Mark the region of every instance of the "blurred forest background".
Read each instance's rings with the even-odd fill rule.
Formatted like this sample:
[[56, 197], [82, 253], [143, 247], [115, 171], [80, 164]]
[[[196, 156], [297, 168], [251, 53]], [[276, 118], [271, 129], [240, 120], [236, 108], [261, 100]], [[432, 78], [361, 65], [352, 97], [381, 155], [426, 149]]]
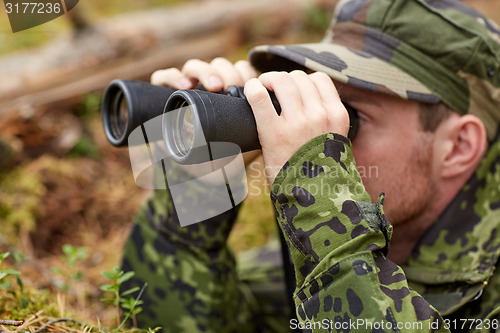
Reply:
[[[328, 1], [276, 0], [231, 1], [211, 0], [81, 0], [77, 7], [62, 17], [40, 26], [13, 34], [6, 14], [0, 13], [0, 157], [0, 253], [11, 253], [4, 261], [0, 254], [0, 320], [25, 320], [22, 327], [0, 326], [0, 330], [24, 330], [52, 323], [54, 318], [72, 317], [95, 327], [118, 328], [116, 307], [100, 300], [107, 294], [98, 287], [110, 283], [110, 274], [103, 276], [102, 271], [112, 272], [113, 267], [120, 265], [120, 250], [129, 232], [135, 213], [150, 192], [135, 186], [127, 148], [113, 148], [105, 138], [101, 123], [100, 106], [103, 91], [109, 82], [114, 78], [148, 80], [153, 70], [181, 65], [192, 57], [209, 60], [220, 55], [234, 61], [246, 58], [249, 49], [258, 44], [303, 42], [320, 40], [331, 16], [332, 8]], [[258, 187], [248, 198], [230, 240], [237, 253], [263, 243], [276, 229], [268, 196], [263, 194], [264, 178], [252, 175], [252, 188]], [[64, 321], [58, 324], [62, 330], [84, 330], [81, 325]]]
[[[121, 248], [128, 234], [135, 213], [150, 192], [137, 187], [134, 182], [127, 149], [114, 148], [106, 141], [101, 124], [100, 105], [103, 90], [113, 78], [148, 80], [153, 70], [181, 65], [192, 57], [208, 60], [220, 55], [234, 61], [245, 58], [249, 49], [258, 44], [312, 42], [320, 40], [330, 20], [333, 5], [327, 0], [232, 0], [83, 0], [68, 14], [46, 24], [13, 34], [6, 13], [0, 13], [0, 331], [23, 330], [48, 324], [59, 325], [60, 330], [91, 331], [88, 327], [117, 328], [115, 306], [100, 301], [105, 292], [98, 287], [109, 282], [110, 274], [103, 276], [101, 271], [110, 271], [120, 264]], [[271, 206], [267, 196], [263, 194], [264, 179], [249, 174], [252, 184], [259, 184], [246, 201], [230, 240], [236, 253], [264, 243], [276, 230]], [[465, 2], [500, 22], [500, 0], [469, 0]], [[90, 325], [84, 326], [66, 321], [56, 324], [53, 319], [68, 316]], [[1, 320], [26, 320], [22, 327], [2, 326]]]

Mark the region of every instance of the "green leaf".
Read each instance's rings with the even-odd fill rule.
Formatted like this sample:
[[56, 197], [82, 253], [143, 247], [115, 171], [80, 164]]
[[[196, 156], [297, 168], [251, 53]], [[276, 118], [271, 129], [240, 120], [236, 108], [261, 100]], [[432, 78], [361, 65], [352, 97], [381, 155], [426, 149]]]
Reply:
[[10, 282], [6, 282], [4, 283], [0, 283], [0, 289], [10, 289], [12, 286]]
[[134, 287], [125, 291], [124, 291], [119, 295], [123, 296], [121, 297], [129, 295], [141, 289], [137, 286], [135, 287]]
[[29, 306], [29, 302], [25, 297], [21, 297], [20, 301], [21, 305], [22, 308], [25, 309]]
[[16, 281], [18, 285], [20, 288], [21, 294], [23, 291], [23, 283], [21, 279], [17, 276], [16, 277]]
[[115, 280], [115, 274], [111, 272], [105, 271], [101, 272], [101, 276], [102, 274], [103, 276], [113, 280]]
[[137, 314], [138, 309], [140, 309], [139, 313], [143, 309], [138, 306], [144, 303], [142, 302], [144, 301], [133, 299], [135, 298], [129, 298], [127, 299], [122, 299], [120, 300], [121, 306], [124, 309], [129, 310], [131, 314]]
[[51, 267], [51, 271], [56, 274], [62, 275], [64, 274], [62, 269], [57, 267], [53, 267], [52, 269]]
[[87, 258], [87, 248], [85, 247], [81, 247], [77, 248], [69, 244], [65, 244], [62, 248], [64, 255], [61, 257], [64, 259], [68, 266], [72, 266], [71, 267], [75, 265], [77, 261], [82, 260]]
[[151, 327], [148, 328], [147, 333], [155, 333], [161, 330], [163, 328], [159, 326], [157, 328], [156, 326], [153, 330]]
[[8, 274], [2, 271], [0, 271], [0, 280], [1, 280], [7, 276], [8, 276]]
[[87, 248], [85, 247], [81, 247], [77, 249], [76, 256], [77, 259], [80, 260], [86, 259], [88, 256], [87, 252]]
[[71, 278], [76, 281], [81, 280], [84, 278], [84, 277], [83, 273], [79, 272], [78, 272]]
[[[120, 300], [121, 306], [124, 309], [130, 310], [131, 307], [133, 307], [133, 302], [131, 304], [128, 300], [122, 299]], [[133, 299], [131, 300], [133, 301]]]
[[1, 262], [2, 261], [10, 255], [10, 252], [6, 252], [4, 253], [0, 253], [0, 264]]
[[5, 269], [7, 270], [2, 270], [2, 272], [7, 274], [8, 275], [19, 275], [23, 274], [19, 271], [12, 269]]
[[127, 281], [132, 278], [135, 274], [135, 272], [131, 271], [126, 273], [118, 279], [118, 283], [121, 284], [126, 281]]
[[63, 284], [58, 285], [59, 289], [63, 292], [68, 292], [70, 288], [68, 284], [63, 283]]
[[114, 298], [102, 298], [99, 300], [103, 303], [112, 303], [114, 302]]
[[68, 153], [68, 156], [73, 158], [84, 157], [88, 157], [97, 160], [100, 155], [100, 151], [98, 147], [91, 139], [82, 136], [78, 138], [75, 144]]
[[107, 291], [109, 291], [111, 288], [111, 284], [104, 284], [100, 286], [100, 290]]
[[105, 284], [100, 287], [100, 290], [110, 292], [117, 292], [119, 289], [119, 285], [115, 284]]
[[76, 248], [69, 244], [64, 244], [62, 247], [63, 252], [67, 255], [69, 256], [75, 254], [76, 252]]
[[18, 250], [13, 253], [14, 260], [15, 258], [16, 263], [19, 263], [23, 261], [24, 259], [24, 253], [23, 255], [22, 251]]

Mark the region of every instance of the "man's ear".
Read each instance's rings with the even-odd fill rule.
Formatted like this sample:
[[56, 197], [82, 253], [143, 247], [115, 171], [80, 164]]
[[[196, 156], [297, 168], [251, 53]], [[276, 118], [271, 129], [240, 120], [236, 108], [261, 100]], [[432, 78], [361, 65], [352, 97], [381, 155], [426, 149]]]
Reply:
[[445, 148], [443, 152], [442, 161], [441, 177], [446, 178], [451, 178], [463, 175], [469, 177], [476, 168], [484, 155], [487, 145], [487, 138], [485, 128], [483, 123], [477, 116], [468, 114], [456, 117], [450, 117], [449, 122], [444, 129], [447, 142], [444, 146]]

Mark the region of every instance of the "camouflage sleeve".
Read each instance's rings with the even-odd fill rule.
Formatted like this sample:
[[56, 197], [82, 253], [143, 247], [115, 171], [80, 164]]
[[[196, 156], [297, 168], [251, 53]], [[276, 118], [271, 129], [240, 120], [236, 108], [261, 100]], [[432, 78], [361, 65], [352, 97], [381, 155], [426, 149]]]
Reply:
[[410, 289], [402, 269], [386, 258], [392, 229], [383, 212], [383, 193], [376, 204], [372, 204], [370, 198], [363, 185], [353, 157], [348, 138], [335, 134], [325, 134], [310, 141], [295, 153], [279, 173], [272, 187], [271, 195], [276, 211], [278, 223], [287, 240], [295, 270], [297, 285], [294, 295], [298, 321], [294, 326], [310, 331], [354, 331], [358, 332], [389, 331], [411, 332], [444, 331], [440, 314], [416, 292]]
[[[134, 226], [124, 248], [123, 267], [124, 271], [135, 271], [135, 276], [122, 286], [123, 290], [137, 286], [147, 286], [141, 297], [143, 311], [139, 314], [137, 319], [140, 327], [162, 327], [164, 332], [253, 332], [251, 316], [251, 305], [246, 298], [236, 272], [235, 259], [227, 244], [227, 239], [235, 220], [238, 208], [230, 210], [209, 220], [184, 227], [180, 226], [175, 208], [169, 190], [156, 190], [153, 195], [143, 206], [135, 218]], [[185, 199], [191, 201], [195, 205], [198, 199], [196, 193], [187, 191]]]

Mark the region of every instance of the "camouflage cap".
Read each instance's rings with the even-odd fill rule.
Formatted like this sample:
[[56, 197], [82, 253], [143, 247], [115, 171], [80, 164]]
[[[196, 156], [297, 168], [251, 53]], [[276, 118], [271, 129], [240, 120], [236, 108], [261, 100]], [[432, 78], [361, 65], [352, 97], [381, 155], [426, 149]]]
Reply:
[[323, 41], [319, 43], [283, 46], [258, 46], [251, 51], [249, 57], [252, 64], [261, 71], [278, 70], [288, 70], [304, 68], [327, 73], [334, 79], [357, 87], [396, 95], [406, 99], [432, 103], [442, 102], [460, 114], [472, 113], [478, 116], [484, 123], [490, 140], [495, 136], [500, 120], [500, 29], [479, 13], [456, 0], [337, 0], [333, 19]]

